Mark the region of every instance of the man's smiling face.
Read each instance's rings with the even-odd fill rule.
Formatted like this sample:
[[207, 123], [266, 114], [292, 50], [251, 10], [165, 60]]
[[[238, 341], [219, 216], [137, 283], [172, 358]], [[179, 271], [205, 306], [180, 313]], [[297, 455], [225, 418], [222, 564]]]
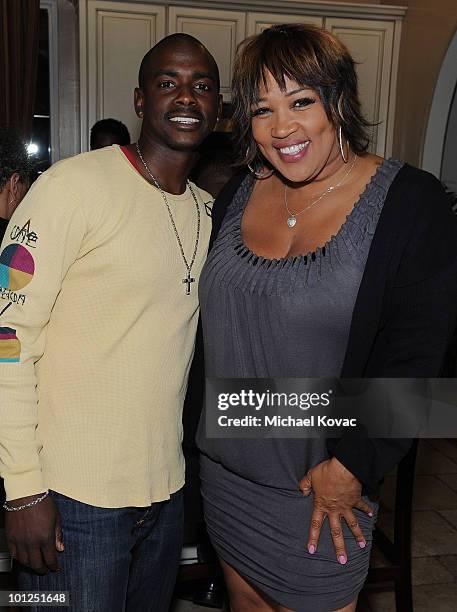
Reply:
[[189, 41], [175, 40], [155, 50], [144, 67], [142, 87], [135, 90], [135, 106], [137, 113], [143, 116], [143, 129], [151, 140], [166, 148], [179, 151], [192, 151], [196, 149], [215, 126], [220, 106], [219, 86], [217, 68], [213, 58], [200, 44]]

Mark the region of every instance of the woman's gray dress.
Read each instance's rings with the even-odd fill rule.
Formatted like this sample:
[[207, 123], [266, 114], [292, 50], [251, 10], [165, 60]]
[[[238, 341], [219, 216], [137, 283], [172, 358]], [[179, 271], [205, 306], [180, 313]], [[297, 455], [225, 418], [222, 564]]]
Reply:
[[[342, 368], [354, 305], [371, 243], [387, 192], [402, 163], [385, 159], [341, 228], [327, 244], [310, 255], [271, 260], [256, 255], [243, 244], [240, 221], [254, 184], [252, 177], [246, 178], [232, 201], [200, 279], [200, 300], [204, 334], [206, 376], [216, 378], [249, 378], [338, 377]], [[349, 562], [343, 566], [337, 562], [327, 522], [324, 523], [317, 551], [313, 556], [307, 550], [308, 532], [313, 505], [312, 496], [305, 498], [298, 489], [298, 483], [308, 470], [328, 457], [324, 439], [209, 439], [205, 437], [203, 413], [197, 438], [202, 453], [201, 466], [202, 492], [208, 531], [218, 554], [250, 582], [277, 602], [295, 612], [329, 612], [348, 605], [359, 593], [367, 574], [374, 520], [358, 510], [354, 510], [367, 541], [367, 548], [360, 549], [344, 521], [343, 527]], [[306, 216], [301, 216], [297, 223], [306, 223]]]

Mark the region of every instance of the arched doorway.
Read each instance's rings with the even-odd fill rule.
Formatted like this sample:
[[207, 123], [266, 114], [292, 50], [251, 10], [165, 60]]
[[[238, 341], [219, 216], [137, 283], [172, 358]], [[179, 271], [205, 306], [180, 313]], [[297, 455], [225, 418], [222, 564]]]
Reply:
[[[456, 106], [457, 100], [455, 94], [457, 86], [457, 31], [449, 46], [443, 62], [434, 93], [426, 133], [423, 155], [422, 167], [441, 179], [442, 173], [447, 131], [452, 125], [450, 121], [452, 108]], [[455, 129], [457, 129], [457, 108], [454, 113], [456, 122]]]
[[453, 97], [449, 114], [445, 138], [441, 170], [441, 179], [448, 189], [457, 195], [457, 85]]

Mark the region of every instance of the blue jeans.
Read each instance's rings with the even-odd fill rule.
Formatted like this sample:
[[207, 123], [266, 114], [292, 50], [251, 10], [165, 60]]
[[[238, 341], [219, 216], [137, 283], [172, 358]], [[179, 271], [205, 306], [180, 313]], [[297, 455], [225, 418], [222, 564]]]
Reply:
[[[50, 492], [61, 515], [65, 551], [58, 554], [60, 570], [41, 576], [22, 566], [18, 566], [18, 588], [22, 590], [43, 591], [70, 591], [70, 610], [77, 612], [168, 612], [180, 560], [183, 538], [183, 494], [181, 490], [171, 496], [169, 501], [154, 503], [148, 508], [131, 507], [115, 509], [95, 507], [74, 500], [55, 492]], [[55, 607], [38, 607], [35, 612], [55, 612]]]

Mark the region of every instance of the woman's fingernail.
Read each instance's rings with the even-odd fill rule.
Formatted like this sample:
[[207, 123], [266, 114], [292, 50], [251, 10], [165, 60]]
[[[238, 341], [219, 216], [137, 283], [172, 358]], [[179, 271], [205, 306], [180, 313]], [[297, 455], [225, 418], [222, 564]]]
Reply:
[[345, 556], [344, 555], [340, 555], [338, 558], [339, 563], [342, 564], [346, 564], [347, 560]]
[[361, 549], [365, 548], [366, 546], [366, 542], [364, 541], [358, 541], [358, 544]]
[[369, 517], [373, 517], [373, 512], [369, 512], [368, 515]]
[[308, 551], [310, 554], [314, 554], [316, 549], [314, 545], [313, 544], [309, 544], [311, 545], [308, 545]]

